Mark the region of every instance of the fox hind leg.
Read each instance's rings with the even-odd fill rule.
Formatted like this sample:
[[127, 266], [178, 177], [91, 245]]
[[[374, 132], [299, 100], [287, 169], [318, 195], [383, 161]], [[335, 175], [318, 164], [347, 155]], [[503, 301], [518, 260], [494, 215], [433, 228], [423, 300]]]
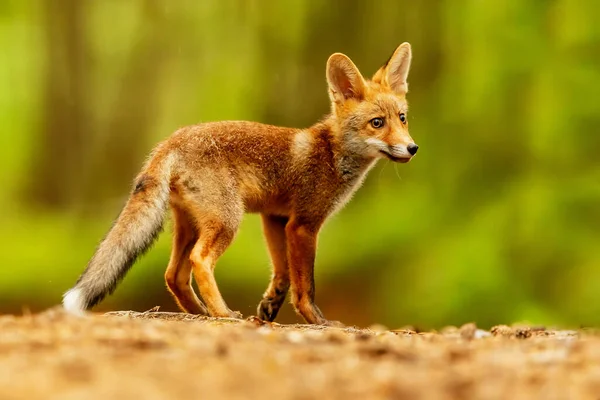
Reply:
[[200, 236], [193, 248], [190, 255], [190, 259], [194, 277], [198, 286], [201, 295], [211, 316], [218, 317], [242, 318], [242, 315], [238, 312], [231, 311], [226, 304], [220, 292], [215, 279], [214, 270], [218, 259], [231, 243], [234, 237], [241, 219], [241, 215], [234, 221], [226, 221], [222, 219], [205, 219], [200, 227]]
[[189, 258], [193, 247], [198, 237], [197, 231], [189, 216], [179, 207], [173, 206], [174, 231], [173, 236], [173, 246], [170, 260], [165, 275], [165, 280], [168, 287], [180, 309], [188, 313], [204, 315], [208, 315], [208, 311], [206, 307], [195, 293], [191, 283], [191, 278], [192, 266]]

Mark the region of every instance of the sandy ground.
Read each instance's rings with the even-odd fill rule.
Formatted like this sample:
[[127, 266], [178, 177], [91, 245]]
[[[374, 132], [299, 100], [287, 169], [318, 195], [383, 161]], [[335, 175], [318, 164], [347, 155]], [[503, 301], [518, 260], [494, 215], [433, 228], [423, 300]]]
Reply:
[[334, 328], [265, 324], [258, 321], [217, 320], [180, 314], [153, 312], [140, 313], [124, 312], [78, 318], [67, 316], [58, 310], [50, 310], [37, 315], [0, 317], [0, 399], [273, 399], [556, 399], [600, 399], [600, 336], [591, 331], [548, 331], [542, 328], [500, 326], [488, 331], [479, 330], [472, 324], [457, 328], [447, 328], [439, 333], [419, 333], [409, 330]]

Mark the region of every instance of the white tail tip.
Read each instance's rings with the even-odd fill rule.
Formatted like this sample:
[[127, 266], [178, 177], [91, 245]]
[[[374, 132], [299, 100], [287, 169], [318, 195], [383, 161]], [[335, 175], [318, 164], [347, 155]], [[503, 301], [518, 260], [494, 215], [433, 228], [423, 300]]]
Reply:
[[80, 316], [85, 314], [85, 300], [82, 293], [81, 289], [73, 288], [66, 292], [63, 296], [63, 306], [66, 311], [74, 315], [78, 315]]

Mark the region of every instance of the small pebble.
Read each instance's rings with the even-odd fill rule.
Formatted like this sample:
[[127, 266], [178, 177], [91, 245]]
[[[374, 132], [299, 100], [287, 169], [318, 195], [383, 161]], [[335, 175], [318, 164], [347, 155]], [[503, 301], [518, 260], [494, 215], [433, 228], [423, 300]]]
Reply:
[[472, 340], [475, 336], [477, 329], [476, 325], [473, 323], [469, 323], [462, 325], [459, 330], [461, 337], [466, 340]]
[[492, 327], [491, 332], [492, 335], [495, 336], [507, 337], [511, 337], [515, 334], [514, 333], [512, 328], [506, 325], [500, 325]]

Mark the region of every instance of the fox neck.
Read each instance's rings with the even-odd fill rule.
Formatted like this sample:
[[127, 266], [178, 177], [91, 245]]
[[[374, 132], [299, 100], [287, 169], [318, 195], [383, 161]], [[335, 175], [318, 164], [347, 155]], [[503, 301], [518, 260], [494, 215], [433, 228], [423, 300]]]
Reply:
[[375, 165], [378, 158], [370, 154], [366, 143], [358, 137], [356, 133], [351, 127], [345, 126], [339, 122], [335, 115], [331, 114], [311, 128], [322, 132], [326, 131], [328, 140], [331, 145], [335, 166], [338, 173], [343, 180], [348, 181], [362, 180], [367, 172]]

